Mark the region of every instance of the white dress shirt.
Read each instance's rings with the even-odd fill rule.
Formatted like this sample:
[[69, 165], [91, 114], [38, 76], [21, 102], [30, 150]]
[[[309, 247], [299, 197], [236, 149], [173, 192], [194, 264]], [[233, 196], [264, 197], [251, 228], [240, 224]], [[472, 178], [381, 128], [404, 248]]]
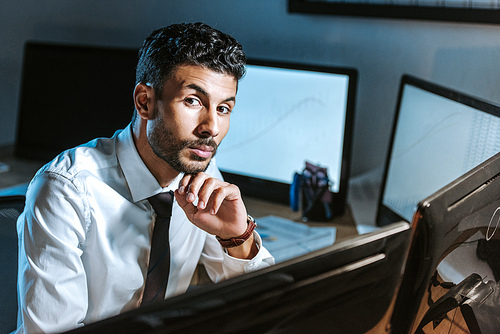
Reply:
[[[19, 251], [19, 267], [18, 288], [19, 296], [18, 333], [57, 332], [73, 328], [130, 310], [139, 306], [142, 295], [149, 257], [150, 241], [155, 214], [147, 199], [157, 193], [177, 189], [182, 174], [166, 188], [162, 189], [141, 159], [134, 145], [130, 124], [126, 129], [119, 131], [111, 138], [100, 138], [71, 150], [64, 152], [38, 171], [28, 187], [25, 209], [18, 221]], [[215, 282], [242, 273], [273, 265], [274, 259], [262, 245], [260, 237], [255, 232], [255, 239], [259, 246], [259, 252], [253, 260], [236, 259], [225, 253], [213, 235], [208, 234], [188, 221], [182, 209], [174, 202], [170, 230], [171, 265], [166, 297], [186, 292], [198, 263], [203, 262], [211, 279]], [[213, 160], [206, 172], [216, 178], [222, 178]]]

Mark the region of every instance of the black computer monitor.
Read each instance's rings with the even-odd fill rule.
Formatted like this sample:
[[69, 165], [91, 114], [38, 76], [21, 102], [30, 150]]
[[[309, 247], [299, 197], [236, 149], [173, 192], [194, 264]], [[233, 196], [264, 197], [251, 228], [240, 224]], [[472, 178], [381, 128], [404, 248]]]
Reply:
[[499, 228], [500, 216], [500, 152], [420, 202], [412, 223], [414, 233], [407, 263], [392, 318], [392, 326], [394, 333], [415, 333], [430, 332], [435, 327], [436, 332], [451, 333], [454, 326], [462, 326], [462, 331], [466, 326], [470, 333], [500, 333], [500, 290], [498, 284], [500, 280], [500, 232]]
[[115, 131], [124, 127], [131, 121], [134, 109], [133, 100], [133, 93], [135, 82], [135, 68], [137, 64], [137, 50], [97, 47], [63, 45], [29, 42], [25, 45], [18, 117], [17, 134], [15, 145], [15, 155], [20, 158], [48, 161], [64, 150], [84, 143], [95, 138], [112, 136]]
[[382, 226], [391, 222], [403, 220], [410, 222], [419, 202], [500, 151], [500, 106], [443, 86], [405, 74], [401, 81], [392, 136], [385, 171], [377, 216], [377, 225]]
[[357, 74], [357, 70], [346, 68], [319, 66], [301, 63], [276, 62], [250, 59], [247, 68], [247, 72], [239, 85], [236, 105], [231, 116], [231, 127], [217, 154], [217, 163], [227, 181], [238, 184], [244, 194], [260, 198], [289, 204], [289, 189], [295, 172], [301, 172], [305, 167], [305, 161], [327, 168], [328, 176], [332, 182], [330, 188], [333, 195], [334, 214], [344, 213], [350, 161]]
[[201, 287], [150, 306], [144, 307], [70, 331], [74, 334], [81, 333], [268, 333], [364, 333], [377, 325], [388, 311], [399, 281], [407, 250], [410, 233], [409, 224], [402, 222], [389, 225], [375, 232], [359, 236], [284, 262], [216, 284]]

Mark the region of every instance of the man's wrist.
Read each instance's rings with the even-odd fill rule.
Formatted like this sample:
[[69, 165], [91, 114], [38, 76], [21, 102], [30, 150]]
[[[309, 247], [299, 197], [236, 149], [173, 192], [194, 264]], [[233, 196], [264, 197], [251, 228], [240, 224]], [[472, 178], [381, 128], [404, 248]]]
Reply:
[[244, 233], [239, 236], [233, 238], [227, 239], [223, 239], [218, 236], [216, 236], [217, 241], [218, 240], [222, 247], [226, 248], [230, 248], [239, 246], [245, 242], [247, 240], [253, 235], [253, 232], [257, 226], [256, 222], [255, 222], [254, 218], [249, 215], [247, 217], [247, 228]]

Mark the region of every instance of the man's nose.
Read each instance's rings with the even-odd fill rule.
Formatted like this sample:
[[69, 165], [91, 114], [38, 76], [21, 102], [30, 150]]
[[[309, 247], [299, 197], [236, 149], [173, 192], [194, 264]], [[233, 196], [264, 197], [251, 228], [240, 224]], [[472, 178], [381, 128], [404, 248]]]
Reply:
[[218, 114], [215, 109], [210, 108], [205, 110], [201, 114], [198, 128], [198, 132], [201, 137], [211, 137], [215, 138], [219, 133], [219, 123]]

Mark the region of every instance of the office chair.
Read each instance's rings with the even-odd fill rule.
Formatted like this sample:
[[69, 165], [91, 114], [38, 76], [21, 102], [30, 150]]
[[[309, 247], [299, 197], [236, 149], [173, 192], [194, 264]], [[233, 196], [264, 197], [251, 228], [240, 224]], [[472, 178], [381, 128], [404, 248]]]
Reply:
[[24, 208], [25, 200], [25, 196], [0, 196], [0, 269], [0, 333], [9, 333], [17, 328], [17, 288], [18, 250], [16, 223], [18, 217]]

